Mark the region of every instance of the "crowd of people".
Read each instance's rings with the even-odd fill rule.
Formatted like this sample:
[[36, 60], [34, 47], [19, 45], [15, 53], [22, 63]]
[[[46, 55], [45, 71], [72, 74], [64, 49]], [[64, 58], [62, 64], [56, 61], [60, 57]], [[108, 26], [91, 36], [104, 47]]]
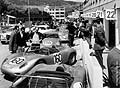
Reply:
[[36, 27], [35, 26], [34, 30], [29, 30], [26, 32], [25, 30], [27, 29], [22, 25], [18, 26], [18, 25], [14, 27], [12, 32], [11, 35], [9, 43], [9, 51], [12, 53], [16, 53], [23, 52], [25, 48], [26, 46], [27, 48], [27, 42], [30, 41], [28, 42], [33, 42], [37, 44], [39, 44], [41, 39], [43, 38], [43, 34], [39, 32], [38, 33], [38, 28]]
[[[95, 52], [91, 53], [91, 55], [95, 55], [98, 61], [102, 68], [103, 69], [105, 69], [105, 65], [104, 67], [103, 62], [102, 53], [105, 48], [105, 46], [108, 46], [107, 43], [105, 36], [105, 34], [101, 19], [100, 18], [92, 21], [87, 20], [83, 20], [79, 21], [80, 22], [73, 20], [75, 21], [70, 21], [58, 23], [60, 24], [56, 26], [56, 30], [58, 28], [60, 31], [59, 27], [63, 24], [67, 25], [66, 26], [65, 30], [66, 28], [69, 32], [68, 33], [69, 45], [70, 47], [74, 46], [74, 38], [82, 38], [82, 39], [87, 41], [89, 45], [90, 50], [92, 48], [93, 48]], [[26, 32], [25, 29], [25, 28], [21, 23], [19, 26], [15, 26], [15, 28], [14, 28], [12, 33], [11, 36], [9, 44], [9, 50], [12, 54], [13, 53], [19, 52], [24, 50], [21, 50], [28, 46], [27, 45], [26, 42], [29, 41], [31, 41], [39, 44], [40, 42], [43, 38], [43, 37], [42, 33], [38, 32], [39, 29], [37, 27], [33, 27], [35, 28]], [[95, 40], [95, 42], [93, 46], [91, 43], [91, 37], [94, 36]]]

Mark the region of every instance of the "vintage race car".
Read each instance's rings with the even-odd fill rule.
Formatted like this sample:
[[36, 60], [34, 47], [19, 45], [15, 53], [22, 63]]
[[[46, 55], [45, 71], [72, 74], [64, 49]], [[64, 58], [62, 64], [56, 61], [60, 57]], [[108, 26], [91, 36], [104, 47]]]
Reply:
[[[64, 34], [65, 35], [62, 34], [58, 31], [54, 29], [48, 32], [44, 33], [43, 32], [44, 39], [42, 40], [42, 44], [45, 45], [51, 46], [54, 45], [62, 45], [63, 44], [68, 46], [69, 48], [69, 40], [67, 39], [66, 41], [66, 35]], [[65, 40], [60, 38], [62, 37], [61, 36], [65, 38]]]
[[[5, 58], [5, 59], [2, 63], [1, 67], [1, 71], [4, 75], [4, 78], [7, 80], [11, 81], [15, 80], [16, 77], [15, 74], [19, 74], [23, 75], [26, 74], [31, 73], [30, 71], [34, 69], [37, 66], [42, 63], [49, 65], [56, 64], [65, 64], [72, 65], [76, 63], [76, 50], [72, 48], [67, 47], [67, 48], [63, 46], [58, 46], [50, 47], [44, 46], [46, 47], [43, 47], [39, 49], [30, 49], [33, 47], [30, 47], [24, 52], [12, 54], [9, 56]], [[43, 68], [41, 67], [40, 67], [38, 68]]]
[[60, 39], [57, 31], [56, 30], [52, 30], [49, 32], [43, 33], [43, 37], [44, 37], [42, 41], [42, 45], [45, 46], [51, 46], [56, 45], [60, 45]]
[[0, 40], [2, 44], [6, 44], [9, 43], [10, 36], [12, 31], [6, 31], [8, 32], [1, 33], [0, 36]]
[[[14, 81], [11, 86], [10, 88], [87, 88], [86, 75], [84, 67], [77, 65], [79, 66], [73, 66], [75, 67], [70, 66], [67, 66], [67, 69], [60, 65], [56, 65], [55, 64], [54, 69], [50, 70], [38, 70], [31, 74], [23, 75], [16, 74], [17, 77], [21, 77], [18, 79], [23, 79], [24, 77], [24, 80], [20, 83], [18, 84], [19, 80]], [[70, 71], [69, 69], [68, 71], [69, 67], [71, 68]], [[17, 83], [18, 85], [16, 85]]]

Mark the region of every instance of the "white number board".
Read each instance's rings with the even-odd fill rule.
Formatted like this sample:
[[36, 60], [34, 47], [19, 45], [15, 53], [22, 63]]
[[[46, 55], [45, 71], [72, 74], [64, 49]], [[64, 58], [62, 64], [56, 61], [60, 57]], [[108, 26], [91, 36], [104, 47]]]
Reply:
[[97, 10], [96, 13], [96, 17], [104, 18], [104, 14], [103, 11], [101, 11]]
[[116, 20], [116, 13], [114, 9], [106, 9], [105, 14], [106, 21], [107, 20]]
[[96, 12], [92, 12], [91, 14], [91, 18], [96, 18]]

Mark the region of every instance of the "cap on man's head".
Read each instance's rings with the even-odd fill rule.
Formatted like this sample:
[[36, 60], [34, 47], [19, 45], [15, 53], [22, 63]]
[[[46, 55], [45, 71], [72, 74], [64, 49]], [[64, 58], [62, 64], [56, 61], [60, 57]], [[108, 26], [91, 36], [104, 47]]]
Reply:
[[24, 31], [25, 31], [25, 27], [21, 27], [21, 30]]
[[16, 25], [13, 29], [14, 30], [16, 30], [20, 27]]

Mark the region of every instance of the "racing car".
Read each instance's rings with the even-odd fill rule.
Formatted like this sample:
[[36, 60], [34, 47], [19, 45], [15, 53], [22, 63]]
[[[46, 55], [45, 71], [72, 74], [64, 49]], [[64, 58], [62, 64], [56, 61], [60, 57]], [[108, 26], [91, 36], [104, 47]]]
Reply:
[[[39, 49], [30, 49], [33, 47], [31, 46], [27, 48], [25, 52], [18, 53], [12, 54], [5, 58], [1, 65], [1, 71], [4, 75], [4, 77], [5, 79], [10, 81], [17, 80], [21, 79], [19, 78], [16, 79], [16, 75], [14, 74], [18, 74], [23, 75], [32, 73], [32, 69], [33, 71], [35, 67], [38, 66], [43, 63], [48, 65], [57, 64], [65, 64], [72, 65], [76, 63], [76, 50], [72, 48], [67, 47], [67, 48], [63, 46], [57, 46], [51, 47], [45, 46]], [[43, 67], [38, 67], [41, 68]]]
[[[12, 83], [13, 84], [9, 87], [12, 88], [87, 88], [85, 71], [84, 67], [83, 67], [79, 65], [77, 66], [73, 66], [65, 65], [65, 66], [59, 65], [55, 65], [53, 69], [45, 70], [46, 69], [42, 70], [38, 70], [31, 74], [27, 75], [22, 75], [16, 74], [17, 77], [25, 78], [26, 79], [21, 82], [23, 83], [21, 83], [16, 86], [16, 84], [20, 81], [18, 80], [16, 81]], [[67, 70], [66, 67], [67, 66]]]
[[0, 34], [0, 40], [2, 44], [8, 44], [9, 42], [10, 36], [12, 31], [6, 31], [8, 32], [4, 32]]

